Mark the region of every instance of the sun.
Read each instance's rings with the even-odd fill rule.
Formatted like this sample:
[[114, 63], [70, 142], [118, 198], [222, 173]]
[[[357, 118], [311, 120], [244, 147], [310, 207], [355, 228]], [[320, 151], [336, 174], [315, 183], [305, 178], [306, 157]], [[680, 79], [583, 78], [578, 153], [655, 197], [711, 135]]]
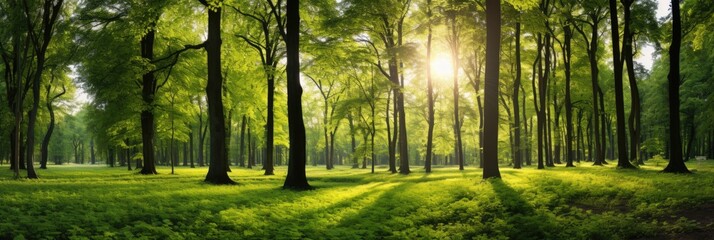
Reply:
[[447, 80], [451, 78], [453, 74], [452, 64], [451, 59], [447, 56], [440, 55], [442, 56], [437, 55], [431, 59], [430, 64], [431, 62], [431, 69], [432, 77], [439, 80], [443, 81]]

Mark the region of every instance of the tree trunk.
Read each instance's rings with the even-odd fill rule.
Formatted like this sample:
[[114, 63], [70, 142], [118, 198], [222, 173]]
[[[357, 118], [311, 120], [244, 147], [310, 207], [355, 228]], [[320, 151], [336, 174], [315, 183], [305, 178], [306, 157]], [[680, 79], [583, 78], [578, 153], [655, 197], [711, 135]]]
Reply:
[[252, 142], [252, 137], [250, 123], [250, 119], [248, 119], [247, 133], [248, 151], [247, 169], [252, 169], [252, 167], [254, 164], [254, 155], [255, 149], [254, 151], [255, 144], [253, 140]]
[[194, 132], [192, 126], [189, 126], [190, 129], [191, 127], [191, 131], [189, 133], [189, 156], [190, 168], [195, 168], [194, 161]]
[[635, 161], [639, 164], [644, 164], [643, 159], [637, 155], [640, 150], [641, 112], [640, 99], [635, 72], [633, 58], [633, 33], [631, 27], [631, 6], [634, 0], [621, 0], [624, 7], [624, 23], [623, 44], [622, 53], [627, 69], [630, 88], [631, 107], [629, 119], [630, 147], [630, 162]]
[[525, 158], [526, 165], [529, 166], [532, 164], [531, 161], [531, 156], [532, 148], [531, 146], [532, 124], [529, 132], [528, 121], [526, 121], [526, 98], [527, 98], [525, 90], [523, 84], [521, 84], [520, 87], [521, 93], [523, 94], [522, 101], [522, 115], [524, 119], [523, 124], [524, 135], [525, 135], [523, 139], [524, 140], [525, 150], [523, 153], [523, 157]]
[[461, 127], [459, 109], [459, 81], [458, 83], [459, 75], [459, 34], [457, 27], [456, 14], [454, 12], [449, 16], [450, 20], [450, 33], [449, 46], [451, 50], [452, 69], [453, 87], [453, 99], [454, 103], [453, 124], [454, 137], [455, 141], [454, 150], [455, 161], [459, 164], [459, 170], [464, 170], [463, 155], [463, 150], [461, 138]]
[[271, 75], [268, 76], [267, 112], [266, 135], [266, 146], [264, 162], [263, 167], [264, 171], [264, 175], [274, 175], [273, 157], [274, 145], [274, 103], [275, 83], [275, 79], [272, 73]]
[[245, 151], [244, 153], [245, 147], [245, 142], [244, 144], [246, 125], [246, 116], [245, 113], [242, 117], [241, 124], [240, 144], [239, 151], [240, 151], [239, 156], [239, 166], [241, 167], [245, 167]]
[[[620, 57], [619, 33], [619, 29], [617, 11], [617, 0], [609, 0], [610, 12], [611, 32], [612, 40], [611, 44], [613, 49], [613, 53], [615, 88], [616, 122], [617, 141], [618, 153], [618, 168], [636, 168], [630, 162], [628, 156], [626, 128], [625, 125], [624, 101], [623, 88], [623, 64]], [[632, 71], [629, 68], [628, 71]]]
[[[572, 143], [573, 141], [573, 121], [572, 114], [571, 85], [571, 46], [572, 32], [571, 27], [567, 25], [563, 27], [564, 33], [564, 45], [562, 49], [563, 53], [563, 57], [565, 72], [565, 99], [566, 123], [566, 135], [565, 139], [566, 143], [565, 149], [566, 153], [566, 167], [576, 167], [573, 163], [574, 156]], [[578, 127], [580, 127], [579, 122], [578, 123]]]
[[680, 8], [678, 0], [671, 0], [672, 18], [672, 42], [669, 50], [670, 70], [668, 75], [669, 111], [669, 135], [670, 147], [669, 162], [667, 166], [663, 171], [674, 173], [690, 173], [685, 164], [682, 154], [682, 147], [679, 112], [680, 106], [679, 86], [680, 84], [680, 56], [681, 34], [681, 29]]
[[288, 119], [290, 144], [289, 155], [288, 172], [283, 187], [293, 189], [312, 189], [307, 180], [305, 171], [306, 159], [306, 136], [302, 112], [301, 98], [302, 96], [302, 88], [300, 84], [299, 39], [299, 26], [300, 22], [298, 1], [287, 1], [286, 28], [285, 40], [287, 49], [287, 77]]
[[189, 153], [188, 144], [189, 143], [183, 142], [183, 161], [182, 166], [188, 166]]
[[90, 163], [92, 164], [96, 164], [96, 160], [94, 144], [94, 139], [90, 139]]
[[601, 137], [605, 137], [600, 135], [600, 114], [598, 93], [599, 89], [598, 78], [599, 71], [597, 59], [598, 39], [599, 33], [598, 35], [597, 25], [592, 28], [592, 33], [588, 55], [590, 63], [591, 72], [592, 98], [593, 109], [592, 116], [593, 131], [594, 150], [590, 154], [592, 157], [594, 151], [594, 165], [602, 165], [604, 157], [602, 153]]
[[[156, 80], [153, 72], [147, 72], [142, 77], [142, 99], [144, 104], [146, 105], [141, 112], [141, 128], [143, 148], [143, 158], [144, 162], [142, 170], [139, 172], [142, 174], [157, 174], [155, 166], [155, 154], [154, 149], [155, 129], [155, 125], [153, 109], [153, 104], [155, 93]], [[154, 28], [149, 28], [148, 33], [141, 38], [141, 56], [149, 62], [153, 59], [154, 51], [155, 32]]]
[[[389, 170], [392, 174], [397, 172], [396, 167], [396, 142], [398, 130], [397, 129], [397, 121], [396, 100], [393, 100], [391, 104], [393, 104], [394, 108], [392, 116], [393, 126], [390, 127], [389, 109], [390, 107], [390, 97], [392, 94], [387, 98], [386, 114], [385, 112], [386, 120], [386, 124], [388, 140], [388, 158]], [[396, 93], [393, 97], [396, 98]], [[396, 90], [390, 92], [396, 92]]]
[[356, 155], [356, 146], [355, 131], [352, 113], [348, 113], [348, 122], [350, 130], [351, 144], [351, 151], [350, 158], [352, 159], [353, 163], [352, 168], [354, 169], [359, 168], [358, 159], [359, 159]]
[[222, 88], [221, 61], [221, 7], [210, 7], [206, 4], [208, 11], [208, 36], [206, 42], [208, 77], [206, 92], [208, 107], [209, 128], [211, 132], [210, 137], [210, 165], [206, 176], [205, 181], [214, 184], [234, 184], [235, 182], [228, 176], [226, 167], [225, 144], [225, 119], [221, 92]]
[[515, 53], [516, 75], [514, 82], [512, 98], [513, 106], [514, 128], [514, 141], [513, 139], [514, 147], [514, 169], [520, 169], [522, 164], [521, 141], [520, 121], [519, 98], [519, 94], [522, 74], [521, 59], [521, 39], [520, 35], [521, 27], [521, 23], [516, 21], [515, 32]]
[[[199, 135], [198, 150], [197, 148], [198, 154], [197, 159], [199, 167], [201, 167], [205, 166], [205, 150], [204, 152], [205, 145], [205, 141], [207, 130], [208, 125], [204, 124], [203, 121], [203, 117], [201, 116], [201, 112], [200, 112], [199, 113], [199, 131], [200, 137]], [[199, 97], [199, 105], [201, 107], [200, 99]], [[201, 108], [199, 107], [199, 110], [201, 111]]]
[[[479, 160], [479, 166], [480, 168], [484, 168], [484, 157], [483, 153], [484, 147], [483, 142], [484, 144], [484, 110], [483, 108], [481, 94], [477, 94], [477, 105], [479, 117], [479, 131], [478, 135], [479, 141], [479, 154], [478, 152]], [[475, 85], [474, 83], [475, 92], [480, 92], [480, 88], [479, 84], [480, 78], [479, 74], [477, 74], [477, 79]]]
[[432, 168], [433, 142], [434, 118], [434, 104], [433, 87], [431, 69], [431, 61], [432, 39], [432, 23], [431, 25], [432, 13], [431, 4], [432, 0], [427, 0], [427, 40], [426, 67], [427, 89], [427, 98], [428, 110], [427, 123], [428, 125], [427, 140], [425, 162], [425, 172], [430, 173]]
[[607, 142], [608, 135], [607, 134], [607, 129], [609, 128], [607, 125], [607, 115], [605, 110], [604, 99], [604, 94], [601, 88], [598, 85], [598, 99], [600, 104], [599, 110], [600, 108], [599, 114], [600, 128], [601, 150], [598, 156], [601, 156], [601, 164], [609, 164], [605, 158], [606, 154]]
[[484, 89], [485, 94], [484, 99], [485, 105], [484, 114], [489, 117], [484, 119], [484, 160], [483, 179], [494, 178], [500, 178], [500, 174], [498, 166], [498, 119], [499, 113], [498, 109], [499, 75], [499, 61], [501, 28], [501, 11], [500, 0], [486, 0], [487, 43], [486, 44], [486, 74]]
[[63, 85], [63, 91], [60, 93], [50, 98], [50, 92], [54, 78], [54, 76], [46, 88], [46, 97], [47, 95], [46, 106], [50, 117], [50, 121], [49, 123], [41, 145], [41, 156], [40, 165], [41, 163], [40, 169], [47, 169], [48, 155], [48, 150], [50, 141], [54, 130], [55, 124], [55, 119], [54, 110], [52, 105], [53, 101], [65, 94], [66, 90]]
[[[538, 163], [537, 169], [545, 169], [544, 160], [544, 145], [545, 117], [544, 113], [545, 97], [545, 80], [543, 76], [543, 64], [540, 56], [543, 54], [543, 38], [541, 34], [538, 34], [537, 39], [537, 52], [536, 61], [534, 64], [533, 78], [532, 85], [534, 98], [534, 107], [536, 112], [537, 124], [536, 142]], [[536, 80], [538, 84], [535, 84]]]
[[[405, 174], [405, 175], [410, 173], [409, 160], [409, 154], [407, 134], [406, 123], [406, 117], [404, 99], [404, 87], [405, 89], [403, 71], [401, 77], [399, 84], [400, 88], [398, 90], [396, 97], [397, 108], [394, 109], [399, 111], [399, 129], [398, 133], [399, 141], [399, 153], [400, 165], [399, 170], [400, 174]], [[401, 47], [403, 44], [403, 25], [404, 17], [401, 17], [398, 22], [397, 28], [397, 32], [398, 46], [396, 47]], [[397, 58], [397, 53], [391, 55], [394, 62], [396, 68]], [[399, 68], [403, 69], [403, 62], [400, 60]], [[399, 79], [399, 75], [395, 75], [398, 77], [395, 79]], [[393, 74], [395, 74], [400, 71], [398, 71]]]
[[[230, 148], [232, 125], [232, 107], [228, 112], [227, 118], [225, 122], [225, 153], [225, 164], [226, 170], [227, 172], [231, 172], [230, 165]], [[225, 95], [226, 91], [224, 91]]]

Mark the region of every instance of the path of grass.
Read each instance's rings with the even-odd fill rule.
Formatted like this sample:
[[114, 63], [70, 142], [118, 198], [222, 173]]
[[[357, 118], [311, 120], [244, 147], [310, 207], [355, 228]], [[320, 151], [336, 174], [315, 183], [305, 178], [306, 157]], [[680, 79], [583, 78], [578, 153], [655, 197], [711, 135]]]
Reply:
[[593, 167], [584, 163], [576, 168], [557, 167], [544, 170], [502, 168], [503, 180], [481, 181], [481, 169], [470, 168], [462, 172], [454, 168], [436, 168], [434, 173], [427, 175], [416, 167], [411, 175], [388, 174], [385, 170], [371, 175], [368, 170], [339, 167], [330, 171], [317, 167], [308, 168], [309, 181], [317, 190], [302, 192], [281, 190], [286, 168], [277, 167], [275, 176], [263, 176], [261, 170], [235, 169], [230, 176], [240, 184], [233, 186], [214, 186], [202, 183], [207, 168], [178, 168], [175, 176], [166, 168], [159, 168], [160, 176], [141, 176], [123, 169], [100, 166], [52, 166], [47, 170], [39, 170], [40, 180], [12, 180], [10, 170], [0, 170], [0, 239], [23, 237], [35, 239], [79, 238], [104, 239], [152, 238], [161, 239], [383, 239], [642, 239], [697, 238], [714, 232], [713, 218], [708, 214], [714, 207], [714, 162], [689, 165], [697, 173], [690, 175], [675, 175], [658, 173], [662, 167], [646, 166], [639, 170], [617, 170], [610, 167]]

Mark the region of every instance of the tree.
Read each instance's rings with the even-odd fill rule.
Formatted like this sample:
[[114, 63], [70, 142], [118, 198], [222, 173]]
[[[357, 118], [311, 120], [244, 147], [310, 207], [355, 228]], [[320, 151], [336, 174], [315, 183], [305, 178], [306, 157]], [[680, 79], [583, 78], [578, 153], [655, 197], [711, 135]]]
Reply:
[[461, 128], [462, 123], [461, 120], [461, 116], [459, 113], [459, 100], [460, 96], [459, 91], [459, 62], [461, 29], [458, 20], [458, 15], [460, 10], [458, 4], [450, 0], [449, 4], [452, 5], [445, 12], [450, 32], [447, 37], [447, 41], [451, 52], [453, 86], [453, 107], [454, 111], [453, 122], [453, 128], [455, 141], [454, 152], [454, 156], [459, 166], [459, 170], [464, 170], [464, 161]]
[[[594, 165], [602, 165], [604, 161], [604, 149], [601, 138], [604, 138], [601, 131], [601, 124], [599, 119], [601, 118], [601, 111], [603, 111], [598, 104], [600, 99], [598, 94], [601, 92], [598, 81], [599, 69], [598, 64], [599, 34], [599, 25], [604, 19], [603, 13], [604, 9], [601, 1], [580, 1], [581, 5], [584, 9], [583, 18], [578, 17], [572, 20], [577, 23], [573, 25], [577, 31], [581, 34], [586, 45], [587, 53], [590, 65], [591, 74], [592, 96], [592, 112], [593, 134], [595, 143], [594, 156]], [[589, 38], [582, 25], [588, 25], [591, 29]]]
[[680, 53], [682, 30], [680, 8], [678, 0], [671, 0], [672, 18], [672, 40], [669, 51], [670, 67], [668, 76], [669, 116], [669, 139], [670, 147], [669, 162], [663, 172], [676, 173], [690, 173], [685, 164], [682, 152], [682, 146], [679, 114], [680, 110], [679, 88], [680, 84]]
[[[302, 96], [302, 88], [300, 84], [299, 33], [300, 28], [299, 5], [299, 0], [286, 0], [286, 23], [285, 30], [281, 32], [287, 48], [287, 57], [288, 105], [288, 113], [290, 145], [289, 164], [287, 176], [283, 186], [285, 188], [303, 190], [312, 188], [307, 181], [305, 170], [306, 160], [306, 143], [305, 128], [303, 120], [301, 96]], [[281, 1], [278, 0], [276, 6], [280, 6]], [[279, 14], [274, 10], [272, 11], [276, 13], [276, 19]], [[270, 5], [275, 9], [275, 5]]]
[[484, 160], [483, 179], [494, 178], [500, 178], [500, 174], [498, 166], [498, 110], [499, 60], [501, 29], [501, 8], [500, 0], [486, 0], [486, 13], [487, 31], [485, 81], [484, 89], [485, 93], [484, 100], [485, 107], [484, 112], [485, 117], [484, 120]]
[[514, 129], [514, 169], [520, 169], [522, 164], [521, 143], [521, 135], [519, 105], [519, 94], [521, 82], [522, 67], [521, 66], [521, 24], [519, 18], [515, 25], [515, 54], [516, 74], [513, 85], [512, 98], [513, 107]]
[[49, 114], [50, 120], [46, 131], [41, 144], [41, 148], [40, 169], [46, 169], [47, 167], [49, 145], [55, 126], [55, 116], [53, 108], [53, 102], [62, 96], [66, 93], [66, 88], [64, 84], [62, 84], [62, 92], [56, 93], [53, 97], [51, 91], [53, 87], [55, 76], [54, 72], [51, 72], [51, 78], [49, 84], [45, 85], [46, 105]]
[[572, 46], [571, 42], [573, 35], [571, 27], [564, 24], [563, 28], [564, 32], [564, 40], [562, 46], [563, 58], [565, 71], [565, 97], [566, 123], [566, 167], [574, 167], [573, 160], [575, 158], [572, 145], [573, 139], [573, 107], [571, 93], [571, 72]]
[[[394, 135], [390, 140], [390, 164], [396, 161], [395, 149], [391, 147], [398, 147], [400, 163], [399, 172], [402, 174], [409, 174], [409, 156], [406, 127], [406, 120], [404, 104], [404, 89], [403, 80], [400, 76], [403, 58], [399, 53], [404, 51], [403, 41], [404, 29], [404, 22], [409, 12], [412, 0], [369, 1], [361, 0], [350, 0], [342, 3], [349, 7], [345, 12], [345, 17], [351, 21], [365, 21], [363, 22], [355, 22], [354, 25], [361, 26], [357, 29], [355, 34], [367, 32], [380, 41], [387, 55], [387, 69], [384, 68], [380, 61], [375, 64], [383, 75], [392, 82], [394, 112], [393, 117], [395, 130]], [[375, 41], [367, 40], [373, 48], [376, 48]], [[394, 168], [390, 165], [390, 171], [396, 172]], [[394, 144], [398, 142], [398, 146]]]
[[428, 127], [426, 151], [425, 162], [425, 169], [426, 173], [430, 173], [431, 171], [433, 152], [433, 143], [434, 121], [434, 92], [432, 80], [431, 65], [432, 37], [432, 19], [433, 15], [432, 10], [432, 0], [426, 0], [427, 28], [428, 34], [427, 32], [426, 65], [427, 91], [428, 111], [427, 121]]
[[231, 180], [227, 173], [227, 156], [225, 156], [225, 118], [221, 92], [222, 92], [223, 81], [221, 71], [221, 10], [222, 0], [198, 0], [207, 8], [208, 14], [208, 33], [205, 45], [205, 49], [207, 53], [207, 59], [208, 79], [206, 88], [206, 92], [208, 107], [208, 111], [210, 138], [210, 166], [205, 181], [214, 184], [234, 184], [235, 182]]
[[258, 34], [254, 36], [246, 34], [238, 34], [237, 37], [241, 38], [259, 53], [267, 83], [267, 104], [266, 143], [266, 150], [265, 163], [263, 167], [265, 171], [264, 175], [274, 175], [273, 157], [274, 151], [274, 111], [275, 84], [278, 64], [280, 60], [285, 53], [280, 46], [279, 38], [281, 33], [278, 26], [282, 25], [283, 17], [279, 10], [280, 5], [275, 5], [272, 1], [264, 2], [260, 1], [252, 4], [253, 8], [251, 13], [235, 6], [234, 8], [238, 13], [260, 24]]
[[628, 156], [626, 128], [625, 127], [624, 99], [623, 92], [623, 63], [620, 58], [619, 35], [619, 28], [617, 12], [617, 0], [609, 0], [611, 31], [612, 43], [611, 41], [612, 48], [614, 67], [615, 96], [616, 118], [616, 128], [618, 144], [618, 168], [636, 168], [630, 162]]

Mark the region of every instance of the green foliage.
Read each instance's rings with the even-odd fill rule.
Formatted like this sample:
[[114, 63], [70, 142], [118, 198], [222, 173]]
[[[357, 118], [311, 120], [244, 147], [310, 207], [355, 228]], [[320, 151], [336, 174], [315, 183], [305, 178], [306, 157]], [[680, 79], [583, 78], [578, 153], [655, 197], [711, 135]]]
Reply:
[[14, 181], [8, 171], [0, 172], [0, 186], [6, 190], [0, 198], [0, 237], [121, 239], [130, 238], [193, 239], [236, 239], [255, 238], [286, 239], [374, 239], [379, 238], [402, 239], [605, 239], [668, 238], [708, 228], [698, 220], [683, 213], [714, 200], [714, 190], [706, 186], [714, 181], [714, 164], [708, 162], [694, 175], [664, 175], [657, 172], [661, 169], [648, 164], [639, 171], [616, 171], [609, 167], [590, 167], [587, 163], [574, 168], [561, 168], [548, 170], [524, 169], [520, 170], [502, 169], [504, 180], [496, 179], [482, 182], [479, 169], [469, 169], [460, 173], [452, 168], [438, 168], [428, 176], [419, 171], [409, 176], [393, 175], [383, 172], [369, 174], [368, 170], [352, 170], [342, 166], [328, 172], [320, 167], [308, 168], [308, 175], [316, 190], [304, 192], [285, 191], [279, 188], [286, 171], [285, 167], [276, 167], [276, 176], [264, 176], [260, 170], [234, 170], [230, 175], [242, 184], [235, 186], [210, 186], [200, 183], [206, 168], [177, 168], [177, 175], [140, 176], [118, 168], [57, 166], [41, 171], [42, 179]]

